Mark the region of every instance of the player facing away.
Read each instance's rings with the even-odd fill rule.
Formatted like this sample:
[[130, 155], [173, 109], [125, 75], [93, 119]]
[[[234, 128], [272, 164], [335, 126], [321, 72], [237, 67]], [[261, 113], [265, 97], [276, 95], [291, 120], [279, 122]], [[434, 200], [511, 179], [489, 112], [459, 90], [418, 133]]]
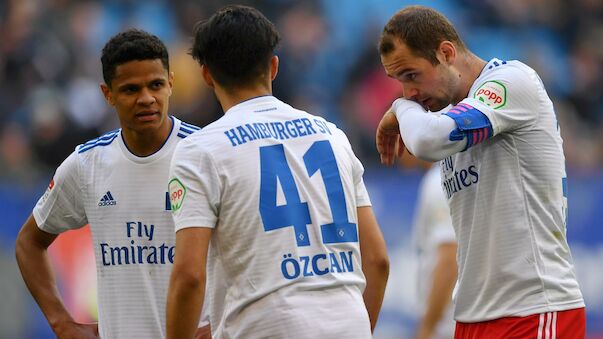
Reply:
[[418, 262], [417, 287], [419, 303], [420, 317], [416, 333], [416, 339], [439, 339], [452, 338], [454, 333], [453, 309], [451, 304], [452, 298], [452, 292], [456, 282], [457, 274], [456, 254], [457, 246], [449, 208], [441, 185], [440, 172], [440, 167], [436, 162], [426, 173], [421, 182], [415, 219], [413, 227], [414, 240], [418, 253]]
[[[382, 119], [377, 131], [377, 146], [383, 164], [389, 164], [406, 148], [418, 158], [440, 162], [442, 183], [450, 208], [458, 244], [459, 271], [454, 313], [457, 324], [455, 337], [460, 338], [513, 338], [536, 337], [583, 338], [585, 333], [585, 314], [583, 297], [576, 279], [573, 261], [566, 237], [566, 214], [567, 202], [566, 175], [561, 136], [552, 103], [537, 73], [521, 62], [496, 59], [484, 61], [468, 50], [449, 21], [437, 11], [420, 6], [410, 6], [396, 13], [384, 27], [379, 46], [381, 60], [387, 74], [403, 84], [403, 98], [397, 99]], [[442, 115], [426, 114], [426, 110], [436, 112], [450, 104], [455, 106]]]
[[[168, 179], [169, 165], [176, 145], [199, 128], [180, 121], [168, 113], [168, 102], [172, 92], [173, 74], [169, 70], [168, 52], [164, 44], [155, 36], [139, 30], [132, 29], [115, 35], [104, 46], [101, 58], [104, 82], [100, 87], [108, 103], [116, 109], [121, 128], [78, 146], [75, 150], [58, 168], [46, 192], [40, 199], [18, 235], [16, 246], [16, 256], [24, 280], [58, 338], [92, 338], [98, 335], [104, 338], [165, 338], [165, 303], [169, 278], [174, 256], [175, 239], [168, 195], [165, 184]], [[92, 234], [98, 281], [98, 325], [77, 324], [66, 310], [59, 296], [46, 251], [60, 233], [89, 224]]]
[[224, 270], [226, 294], [223, 300], [210, 300], [208, 306], [213, 338], [370, 338], [380, 310], [389, 269], [384, 239], [374, 216], [363, 180], [363, 167], [354, 154], [346, 135], [334, 125], [322, 118], [294, 108], [272, 96], [272, 82], [277, 74], [279, 59], [273, 54], [280, 38], [273, 24], [254, 8], [228, 5], [197, 26], [192, 54], [201, 66], [200, 72], [208, 85], [212, 87], [225, 113], [223, 117], [187, 139], [177, 147], [172, 163], [169, 186], [176, 229], [177, 250], [168, 294], [167, 323], [168, 338], [191, 338], [204, 299], [205, 275], [210, 291], [216, 283], [211, 274], [218, 266]]

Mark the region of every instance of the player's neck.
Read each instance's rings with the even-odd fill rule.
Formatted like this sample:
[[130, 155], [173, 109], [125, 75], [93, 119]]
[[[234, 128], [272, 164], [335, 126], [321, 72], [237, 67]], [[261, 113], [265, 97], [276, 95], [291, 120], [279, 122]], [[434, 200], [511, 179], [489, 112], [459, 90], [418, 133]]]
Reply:
[[455, 104], [467, 97], [471, 88], [478, 77], [487, 63], [487, 62], [483, 60], [474, 54], [468, 51], [459, 55], [460, 59], [458, 64], [458, 68], [461, 76], [460, 81], [460, 91], [457, 98], [455, 98]]
[[272, 95], [272, 91], [271, 84], [267, 86], [264, 84], [260, 84], [260, 85], [241, 88], [231, 89], [227, 89], [216, 86], [215, 91], [216, 96], [222, 107], [224, 112], [226, 112], [231, 108], [236, 105], [244, 101], [257, 97], [269, 95]]
[[167, 115], [159, 128], [155, 130], [150, 130], [141, 132], [126, 128], [122, 128], [122, 136], [126, 145], [130, 152], [137, 156], [142, 157], [148, 156], [158, 151], [163, 145], [169, 136], [172, 129], [173, 120], [169, 117]]

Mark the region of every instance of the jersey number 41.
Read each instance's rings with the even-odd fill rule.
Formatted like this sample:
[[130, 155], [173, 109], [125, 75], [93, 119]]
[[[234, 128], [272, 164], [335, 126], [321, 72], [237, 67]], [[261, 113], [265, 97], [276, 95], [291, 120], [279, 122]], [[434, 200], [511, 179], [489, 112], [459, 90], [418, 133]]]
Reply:
[[[283, 144], [260, 147], [261, 178], [260, 191], [260, 212], [266, 232], [286, 227], [293, 227], [298, 246], [310, 246], [310, 241], [308, 235], [307, 225], [312, 224], [307, 202], [301, 202], [296, 184], [290, 167], [287, 161]], [[328, 244], [332, 243], [357, 242], [358, 236], [356, 224], [348, 220], [345, 196], [338, 167], [332, 147], [328, 140], [314, 142], [303, 157], [308, 176], [311, 177], [320, 170], [330, 206], [333, 223], [319, 225], [323, 243]], [[277, 183], [279, 181], [286, 201], [286, 205], [277, 205]]]

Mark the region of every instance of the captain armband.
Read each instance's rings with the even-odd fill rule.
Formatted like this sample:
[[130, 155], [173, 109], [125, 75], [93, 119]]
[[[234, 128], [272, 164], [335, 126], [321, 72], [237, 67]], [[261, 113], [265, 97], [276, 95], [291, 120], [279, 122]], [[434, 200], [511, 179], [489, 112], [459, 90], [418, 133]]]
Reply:
[[484, 141], [493, 136], [493, 131], [491, 123], [487, 116], [477, 109], [465, 103], [460, 103], [443, 114], [455, 120], [457, 128], [450, 133], [449, 138], [450, 141], [460, 141], [467, 137], [467, 144], [464, 151], [471, 147]]

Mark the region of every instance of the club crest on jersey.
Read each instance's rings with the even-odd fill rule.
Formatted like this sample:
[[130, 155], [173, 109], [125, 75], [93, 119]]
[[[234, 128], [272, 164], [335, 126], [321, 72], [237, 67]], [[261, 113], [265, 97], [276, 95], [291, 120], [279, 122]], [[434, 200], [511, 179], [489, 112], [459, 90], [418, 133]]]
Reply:
[[116, 201], [113, 197], [110, 191], [107, 191], [104, 195], [100, 200], [98, 206], [100, 207], [107, 206], [111, 206], [116, 205], [117, 202]]
[[473, 97], [481, 102], [494, 109], [502, 108], [506, 103], [506, 87], [501, 83], [497, 81], [487, 81], [478, 88], [474, 93]]
[[169, 191], [170, 200], [172, 212], [179, 210], [182, 205], [184, 198], [186, 194], [186, 190], [185, 186], [181, 182], [181, 181], [174, 177], [169, 183], [168, 189]]

